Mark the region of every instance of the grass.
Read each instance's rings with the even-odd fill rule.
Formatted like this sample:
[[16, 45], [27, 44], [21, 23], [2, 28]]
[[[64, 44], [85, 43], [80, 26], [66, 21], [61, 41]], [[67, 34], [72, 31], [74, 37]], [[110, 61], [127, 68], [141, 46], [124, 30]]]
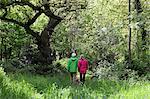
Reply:
[[104, 79], [102, 80], [91, 80], [87, 78], [84, 86], [72, 84], [70, 83], [68, 74], [60, 75], [58, 74], [54, 76], [48, 76], [50, 75], [45, 76], [39, 75], [34, 75], [29, 73], [19, 74], [18, 73], [14, 74], [8, 74], [8, 77], [2, 69], [0, 69], [0, 99], [149, 99], [150, 97], [149, 95], [150, 91], [150, 85], [149, 81], [145, 81], [135, 82], [129, 83], [129, 81], [116, 81]]
[[135, 85], [130, 85], [129, 89], [127, 90], [122, 90], [114, 96], [110, 98], [120, 99], [124, 98], [125, 99], [150, 99], [150, 83], [148, 82], [142, 82], [144, 83], [140, 82], [141, 83], [137, 82]]
[[31, 85], [33, 84], [28, 83], [27, 84], [25, 80], [20, 81], [20, 82], [16, 80], [11, 80], [5, 73], [1, 67], [0, 69], [0, 99], [32, 99], [30, 98], [34, 99], [32, 98], [36, 99], [40, 99], [41, 98], [41, 94], [37, 93], [36, 89]]

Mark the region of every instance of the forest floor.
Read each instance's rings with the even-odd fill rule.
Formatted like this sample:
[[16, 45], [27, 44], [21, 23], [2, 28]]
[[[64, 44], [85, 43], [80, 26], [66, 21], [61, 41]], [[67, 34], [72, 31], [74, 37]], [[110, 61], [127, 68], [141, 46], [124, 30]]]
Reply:
[[69, 79], [69, 75], [68, 74], [60, 75], [58, 74], [54, 76], [46, 75], [48, 76], [39, 75], [35, 75], [28, 73], [14, 73], [16, 74], [8, 73], [3, 82], [4, 83], [5, 81], [5, 84], [1, 85], [0, 91], [2, 94], [0, 93], [0, 99], [150, 99], [150, 83], [147, 81], [140, 81], [136, 82], [128, 81], [123, 81], [117, 80], [119, 81], [109, 80], [99, 80], [95, 79], [91, 80], [88, 76], [84, 85], [76, 84], [71, 84]]

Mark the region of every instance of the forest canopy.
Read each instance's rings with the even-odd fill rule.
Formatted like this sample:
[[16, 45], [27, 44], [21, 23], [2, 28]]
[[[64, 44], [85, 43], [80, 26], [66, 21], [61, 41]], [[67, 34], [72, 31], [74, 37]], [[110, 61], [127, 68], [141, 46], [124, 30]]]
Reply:
[[149, 8], [149, 4], [148, 0], [131, 0], [130, 5], [127, 0], [87, 0], [1, 0], [0, 5], [0, 32], [1, 40], [0, 44], [1, 48], [1, 60], [15, 60], [27, 62], [23, 64], [40, 64], [49, 65], [58, 59], [62, 59], [70, 56], [72, 50], [77, 50], [78, 55], [83, 54], [88, 58], [92, 71], [96, 66], [96, 71], [99, 71], [100, 67], [108, 68], [109, 67], [123, 70], [124, 68], [133, 70], [138, 71], [139, 75], [146, 74], [149, 70], [149, 59], [150, 55], [149, 48], [149, 15], [150, 13]]

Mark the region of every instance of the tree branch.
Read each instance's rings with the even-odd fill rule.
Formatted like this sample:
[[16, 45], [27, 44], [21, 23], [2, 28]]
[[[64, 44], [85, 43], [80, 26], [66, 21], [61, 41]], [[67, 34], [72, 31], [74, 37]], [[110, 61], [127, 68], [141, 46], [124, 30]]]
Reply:
[[35, 15], [31, 20], [30, 18], [26, 24], [29, 26], [33, 24], [36, 20], [42, 13], [42, 11], [39, 11], [39, 12], [35, 14]]
[[25, 25], [24, 28], [28, 34], [30, 34], [34, 37], [35, 37], [37, 41], [40, 40], [39, 32], [36, 32], [31, 29], [28, 25]]
[[135, 8], [138, 14], [139, 13], [143, 12], [143, 9], [142, 9], [140, 0], [136, 0], [134, 1], [135, 3]]
[[[31, 3], [26, 1], [14, 1], [10, 3], [5, 5], [1, 3], [0, 4], [0, 9], [4, 9], [5, 10], [5, 14], [4, 12], [3, 16], [0, 16], [0, 20], [3, 20], [4, 21], [13, 23], [23, 27], [27, 33], [32, 35], [32, 36], [36, 37], [37, 40], [41, 39], [40, 38], [39, 33], [34, 31], [30, 28], [30, 25], [34, 23], [39, 16], [45, 11], [43, 10], [42, 9], [42, 8], [35, 6]], [[7, 6], [11, 6], [12, 5], [18, 5], [22, 6], [26, 5], [30, 7], [34, 10], [38, 11], [38, 13], [36, 13], [34, 17], [30, 19], [29, 19], [27, 23], [20, 22], [16, 20], [12, 19], [6, 18], [7, 14]]]
[[26, 5], [30, 7], [34, 10], [42, 10], [41, 7], [35, 6], [31, 3], [27, 1], [14, 1], [10, 3], [5, 5], [1, 3], [0, 4], [0, 8], [4, 9], [5, 8], [8, 6], [15, 5], [20, 5], [21, 6]]
[[21, 22], [19, 22], [13, 19], [9, 19], [5, 17], [0, 17], [0, 19], [4, 21], [13, 23], [23, 27], [27, 33], [32, 35], [32, 36], [36, 37], [37, 40], [39, 40], [39, 33], [34, 31], [30, 28], [28, 24], [25, 24]]
[[41, 6], [36, 6], [31, 3], [27, 1], [14, 1], [10, 3], [5, 5], [1, 3], [0, 4], [0, 8], [3, 9], [7, 7], [8, 6], [14, 5], [18, 5], [22, 6], [26, 5], [30, 7], [34, 10], [45, 13], [46, 16], [47, 14], [47, 16], [58, 20], [62, 20], [62, 18], [53, 14], [50, 9], [49, 4], [41, 5], [44, 6], [45, 9], [43, 10]]
[[50, 19], [48, 25], [47, 23], [47, 27], [43, 30], [49, 30], [47, 31], [53, 32], [54, 28], [62, 21], [60, 20], [54, 19]]
[[57, 16], [52, 13], [48, 4], [46, 4], [44, 5], [45, 11], [44, 12], [46, 16], [48, 16], [50, 18], [56, 19], [57, 20], [61, 20], [59, 21], [63, 20], [61, 17]]
[[14, 23], [23, 27], [25, 26], [25, 24], [21, 22], [15, 21], [17, 20], [7, 18], [2, 16], [2, 18], [0, 15], [0, 19], [4, 21]]

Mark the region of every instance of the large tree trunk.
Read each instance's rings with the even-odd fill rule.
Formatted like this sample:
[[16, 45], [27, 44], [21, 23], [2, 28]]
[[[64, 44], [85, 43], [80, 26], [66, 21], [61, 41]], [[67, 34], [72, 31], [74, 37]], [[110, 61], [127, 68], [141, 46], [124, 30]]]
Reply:
[[53, 60], [53, 58], [51, 54], [52, 54], [52, 51], [50, 47], [50, 42], [51, 36], [55, 27], [61, 22], [61, 20], [50, 18], [49, 22], [45, 28], [42, 32], [40, 36], [40, 38], [37, 43], [38, 43], [38, 48], [40, 52], [40, 59], [41, 63], [46, 64], [51, 64]]
[[40, 59], [41, 63], [51, 64], [52, 63], [51, 50], [50, 46], [49, 39], [50, 38], [48, 34], [49, 34], [49, 32], [45, 30], [42, 32], [41, 38], [38, 42], [38, 47], [40, 54]]

